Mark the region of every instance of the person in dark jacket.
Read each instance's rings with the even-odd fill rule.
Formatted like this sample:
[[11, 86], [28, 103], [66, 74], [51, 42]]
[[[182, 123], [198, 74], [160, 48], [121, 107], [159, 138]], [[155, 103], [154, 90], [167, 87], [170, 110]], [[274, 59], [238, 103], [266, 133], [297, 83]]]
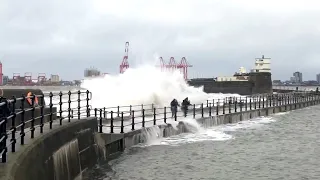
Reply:
[[180, 106], [177, 100], [175, 99], [173, 99], [170, 104], [171, 108], [172, 116], [173, 117], [176, 115], [177, 111], [177, 107]]
[[181, 108], [183, 112], [185, 117], [187, 116], [188, 108], [189, 104], [190, 106], [191, 104], [187, 96], [182, 102], [182, 107]]

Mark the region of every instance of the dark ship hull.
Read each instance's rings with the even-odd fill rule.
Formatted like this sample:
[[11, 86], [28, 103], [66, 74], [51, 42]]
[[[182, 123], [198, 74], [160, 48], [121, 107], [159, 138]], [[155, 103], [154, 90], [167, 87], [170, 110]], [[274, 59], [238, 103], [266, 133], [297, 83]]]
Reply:
[[266, 93], [272, 93], [272, 86], [271, 73], [267, 72], [252, 72], [247, 74], [248, 76], [248, 80], [246, 81], [217, 81], [213, 78], [189, 79], [188, 84], [192, 86], [197, 87], [203, 86], [203, 91], [207, 93], [231, 93], [243, 95], [261, 94]]

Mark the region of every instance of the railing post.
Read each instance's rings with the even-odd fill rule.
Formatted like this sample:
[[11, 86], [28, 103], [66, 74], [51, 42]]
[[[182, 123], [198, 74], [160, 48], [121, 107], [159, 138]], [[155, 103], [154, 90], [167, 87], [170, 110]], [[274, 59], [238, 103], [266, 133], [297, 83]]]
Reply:
[[145, 127], [145, 109], [142, 109], [142, 127]]
[[250, 110], [252, 110], [252, 98], [250, 98], [249, 103]]
[[[81, 107], [81, 92], [79, 89], [78, 94], [78, 101], [77, 99], [78, 103], [78, 109], [77, 107], [78, 111], [78, 119], [80, 119], [81, 111], [80, 113]], [[61, 100], [62, 102], [62, 99]]]
[[194, 103], [193, 105], [193, 117], [195, 120], [196, 112], [196, 108]]
[[120, 106], [117, 106], [117, 117], [120, 117]]
[[153, 108], [153, 117], [154, 125], [156, 125], [156, 108]]
[[263, 95], [262, 98], [262, 106], [264, 109], [265, 105], [265, 95]]
[[229, 113], [230, 115], [231, 112], [231, 96], [230, 98], [228, 107]]
[[11, 138], [11, 151], [14, 152], [15, 152], [16, 138], [15, 136], [16, 132], [16, 128], [15, 124], [16, 118], [16, 99], [14, 95], [12, 98], [13, 99], [12, 106], [11, 114], [13, 115], [11, 120], [12, 120], [11, 132], [12, 130], [11, 135], [12, 135]]
[[88, 89], [86, 92], [86, 103], [87, 117], [90, 117], [90, 112], [89, 99], [90, 101], [89, 95], [90, 93]]
[[201, 111], [202, 119], [204, 116], [204, 107], [202, 106], [204, 106], [202, 102], [201, 107]]
[[102, 119], [102, 109], [100, 109], [99, 112], [100, 112], [99, 123], [99, 132], [102, 133], [103, 124], [102, 121], [103, 117]]
[[[218, 98], [216, 109], [216, 114], [218, 117], [219, 113], [219, 110], [220, 100]], [[223, 106], [225, 104], [223, 101]]]
[[211, 108], [211, 103], [209, 103], [209, 117], [213, 116], [211, 114], [212, 112], [212, 108], [211, 110], [212, 106]]
[[129, 106], [130, 115], [132, 115], [132, 105]]
[[35, 96], [33, 93], [31, 96], [32, 103], [31, 108], [32, 108], [31, 111], [31, 125], [30, 129], [31, 133], [31, 138], [34, 138], [34, 133], [35, 129], [34, 125], [35, 127]]
[[132, 130], [131, 128], [132, 131], [135, 130], [135, 113], [134, 112], [136, 111], [132, 110], [131, 114], [132, 118]]
[[59, 97], [59, 114], [60, 118], [59, 116], [60, 125], [62, 125], [62, 119], [63, 121], [62, 114], [62, 93], [60, 90]]
[[119, 133], [124, 133], [124, 114], [125, 113], [121, 112], [121, 132]]
[[174, 118], [175, 121], [177, 121], [177, 111], [175, 111]]
[[261, 106], [261, 96], [259, 96], [259, 103], [258, 107], [260, 110]]
[[98, 117], [97, 111], [99, 110], [96, 108], [94, 110], [94, 117]]
[[71, 116], [71, 94], [72, 94], [70, 90], [68, 93], [68, 122], [70, 122]]
[[110, 133], [114, 133], [114, 125], [113, 124], [114, 120], [113, 115], [113, 111], [111, 111], [111, 115], [109, 116], [111, 116], [110, 121]]
[[2, 122], [0, 126], [1, 132], [1, 137], [0, 139], [2, 140], [1, 143], [1, 151], [3, 151], [2, 156], [1, 158], [3, 163], [6, 162], [7, 158], [7, 137], [8, 139], [7, 134], [6, 126], [7, 124], [7, 119], [8, 103], [6, 99], [4, 99], [4, 103], [6, 103], [1, 107], [2, 109], [2, 118], [1, 116]]
[[255, 95], [254, 98], [254, 108], [257, 109], [257, 99]]
[[235, 112], [237, 112], [237, 97], [236, 100], [235, 99], [234, 104]]
[[247, 102], [247, 97], [246, 95], [245, 102], [245, 111], [247, 111], [247, 107], [248, 101]]
[[40, 133], [43, 133], [44, 121], [44, 109], [45, 105], [44, 100], [44, 95], [39, 96], [40, 98], [40, 117], [41, 115], [40, 120]]
[[166, 119], [167, 121], [166, 113], [167, 115], [166, 108], [165, 106], [164, 108], [164, 113], [163, 111], [164, 115], [163, 113], [164, 119], [164, 123], [167, 123]]
[[243, 104], [242, 99], [241, 101], [241, 96], [240, 99], [240, 112], [242, 112]]
[[[21, 101], [21, 110], [22, 112], [20, 118], [21, 116], [21, 128], [20, 132], [21, 140], [20, 138], [21, 142], [21, 145], [24, 145], [24, 140], [25, 134], [24, 129], [25, 131], [25, 107], [24, 109], [25, 101], [25, 96], [23, 93], [21, 97], [22, 98]], [[51, 100], [53, 99], [51, 98], [50, 98]], [[52, 117], [51, 118], [52, 120]]]
[[209, 100], [206, 100], [206, 107], [209, 107]]

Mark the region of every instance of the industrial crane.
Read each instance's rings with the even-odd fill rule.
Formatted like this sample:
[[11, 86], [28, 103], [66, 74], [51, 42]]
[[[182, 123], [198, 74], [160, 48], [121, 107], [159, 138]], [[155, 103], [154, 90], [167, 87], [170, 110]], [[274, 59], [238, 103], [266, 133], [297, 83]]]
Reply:
[[120, 74], [124, 73], [129, 67], [128, 59], [129, 43], [130, 42], [126, 42], [125, 45], [125, 54], [123, 58], [122, 63], [120, 65]]

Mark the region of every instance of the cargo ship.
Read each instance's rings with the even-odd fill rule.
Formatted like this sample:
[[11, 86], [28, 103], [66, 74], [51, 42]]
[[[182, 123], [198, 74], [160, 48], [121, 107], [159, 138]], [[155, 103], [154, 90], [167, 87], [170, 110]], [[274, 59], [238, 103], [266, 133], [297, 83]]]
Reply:
[[232, 76], [225, 76], [209, 78], [196, 78], [188, 80], [188, 84], [195, 87], [203, 87], [203, 91], [207, 93], [233, 93], [243, 95], [250, 95], [257, 94], [272, 93], [272, 84], [271, 71], [270, 64], [271, 58], [265, 58], [263, 54], [261, 58], [255, 58], [255, 66], [250, 72], [246, 72], [246, 70], [244, 67], [240, 67], [238, 72], [237, 72]]

